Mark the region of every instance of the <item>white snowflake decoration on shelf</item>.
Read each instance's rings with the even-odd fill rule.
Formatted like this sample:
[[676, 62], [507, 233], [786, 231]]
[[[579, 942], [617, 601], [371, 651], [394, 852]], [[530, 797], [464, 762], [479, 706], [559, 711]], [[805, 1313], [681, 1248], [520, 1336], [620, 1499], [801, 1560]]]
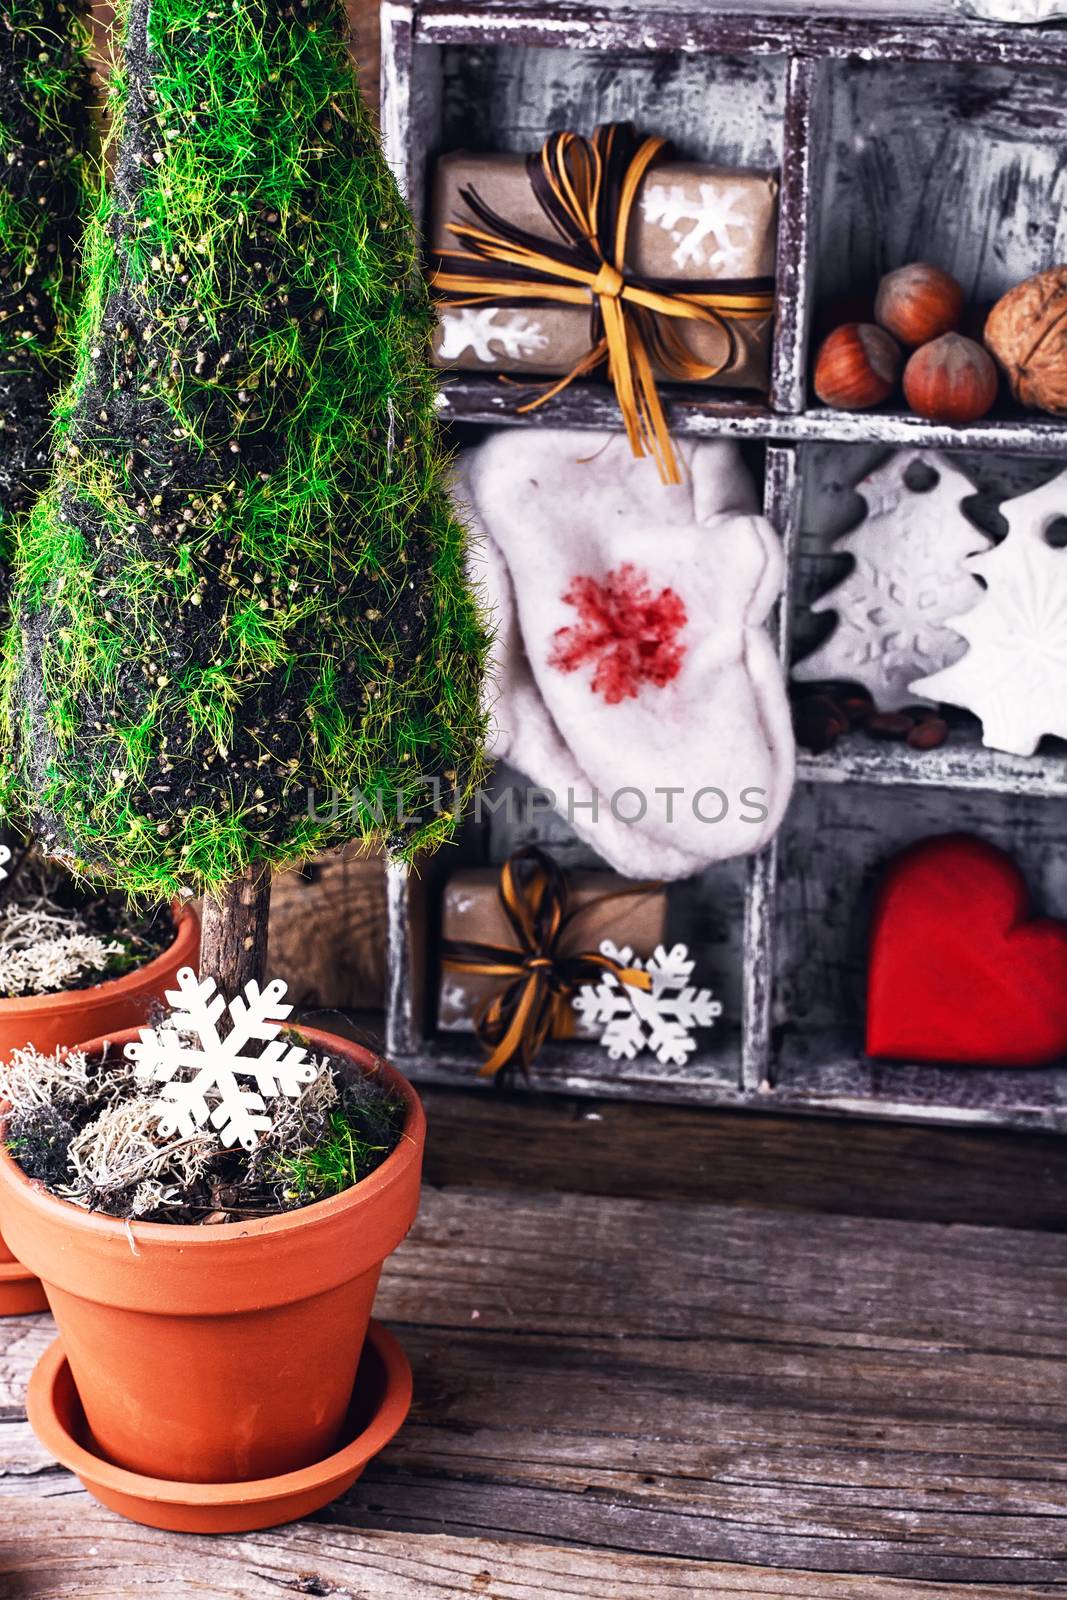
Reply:
[[[140, 1041], [126, 1045], [126, 1056], [135, 1063], [137, 1078], [165, 1085], [156, 1106], [160, 1119], [159, 1132], [165, 1137], [189, 1138], [210, 1122], [224, 1147], [239, 1144], [251, 1151], [273, 1125], [265, 1103], [281, 1095], [295, 1100], [317, 1077], [320, 1069], [307, 1059], [306, 1049], [277, 1037], [293, 1006], [283, 1003], [287, 984], [276, 979], [261, 990], [255, 979], [247, 983], [243, 994], [226, 1001], [211, 977], [200, 980], [188, 966], [177, 973], [178, 989], [165, 995], [173, 1010], [161, 1027], [140, 1029]], [[226, 1009], [232, 1021], [231, 1032], [220, 1038], [217, 1024]], [[246, 1047], [255, 1041], [266, 1046], [260, 1055], [246, 1054]], [[241, 1088], [238, 1078], [254, 1078], [255, 1091]]]
[[0, 882], [3, 882], [8, 876], [6, 869], [7, 864], [11, 858], [11, 851], [8, 846], [0, 844]]
[[633, 1060], [641, 1051], [653, 1050], [661, 1063], [682, 1066], [696, 1047], [693, 1029], [712, 1026], [724, 1009], [709, 989], [695, 989], [688, 981], [695, 967], [684, 944], [675, 945], [669, 952], [661, 944], [647, 963], [635, 958], [631, 949], [606, 940], [600, 946], [600, 953], [622, 966], [647, 971], [653, 982], [649, 992], [621, 982], [607, 971], [595, 985], [584, 985], [571, 1002], [586, 1024], [603, 1026], [599, 1041], [613, 1060]]

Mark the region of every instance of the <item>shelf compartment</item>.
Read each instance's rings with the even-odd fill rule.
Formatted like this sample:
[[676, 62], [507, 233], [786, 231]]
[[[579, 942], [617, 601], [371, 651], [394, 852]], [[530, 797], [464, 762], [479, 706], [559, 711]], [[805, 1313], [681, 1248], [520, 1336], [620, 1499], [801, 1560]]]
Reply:
[[[387, 1047], [398, 1057], [418, 1059], [420, 1074], [425, 1063], [450, 1064], [465, 1077], [475, 1077], [484, 1053], [470, 1034], [437, 1031], [436, 1016], [441, 970], [437, 954], [441, 896], [448, 874], [467, 865], [500, 868], [514, 851], [529, 844], [547, 849], [564, 870], [609, 870], [590, 845], [576, 835], [564, 818], [524, 799], [536, 785], [500, 762], [489, 786], [490, 804], [480, 822], [472, 817], [463, 828], [457, 848], [420, 865], [417, 873], [394, 867], [390, 880], [390, 972], [394, 978], [388, 1014]], [[600, 1046], [583, 1041], [560, 1044], [549, 1058], [552, 1068], [537, 1069], [544, 1082], [571, 1071], [602, 1084], [617, 1080], [687, 1084], [698, 1083], [705, 1068], [716, 1078], [729, 1077], [735, 1088], [740, 1081], [745, 987], [744, 931], [748, 864], [742, 859], [710, 866], [696, 877], [668, 886], [668, 944], [685, 943], [695, 963], [694, 984], [711, 989], [724, 1006], [724, 1016], [713, 1029], [698, 1031], [699, 1066], [663, 1066], [645, 1054], [630, 1063], [611, 1063]], [[515, 797], [510, 809], [500, 803], [508, 790]]]
[[860, 807], [849, 788], [801, 783], [779, 839], [775, 929], [771, 1081], [779, 1091], [823, 1105], [832, 1097], [838, 1109], [874, 1098], [889, 1116], [903, 1100], [975, 1113], [985, 1106], [996, 1121], [1009, 1102], [1015, 1114], [1047, 1119], [1062, 1116], [1067, 1106], [1067, 1062], [1041, 1070], [899, 1065], [869, 1061], [864, 1052], [867, 965], [872, 908], [885, 866], [898, 852], [924, 837], [969, 832], [999, 845], [1017, 861], [1028, 883], [1037, 915], [1067, 914], [1067, 884], [1060, 866], [1067, 843], [1067, 814], [1035, 797], [913, 788], [869, 793]]
[[454, 150], [533, 153], [549, 133], [563, 127], [587, 134], [600, 122], [625, 120], [672, 140], [680, 157], [720, 165], [776, 172], [781, 164], [786, 71], [786, 57], [695, 53], [667, 46], [660, 52], [632, 39], [608, 56], [568, 45], [559, 29], [546, 23], [525, 33], [505, 27], [499, 37], [489, 13], [473, 12], [452, 38], [449, 24], [435, 33], [426, 8], [385, 2], [382, 11], [382, 123], [387, 153], [419, 223], [425, 226], [429, 179], [436, 156]]
[[[872, 313], [861, 309], [887, 271], [916, 260], [932, 261], [959, 280], [967, 297], [964, 330], [979, 338], [987, 309], [1017, 284], [1067, 257], [1067, 176], [1062, 161], [1067, 115], [1063, 71], [980, 66], [971, 62], [919, 63], [865, 59], [829, 62], [825, 79], [825, 141], [817, 161], [815, 217], [811, 242], [816, 311], [823, 326]], [[1025, 415], [985, 418], [985, 426], [1028, 424]]]
[[[509, 1085], [547, 1093], [646, 1101], [674, 1101], [721, 1106], [742, 1106], [749, 1098], [740, 1085], [736, 1038], [724, 1038], [719, 1045], [702, 1045], [684, 1066], [663, 1065], [645, 1053], [632, 1062], [612, 1062], [604, 1049], [594, 1043], [549, 1043], [544, 1046], [527, 1079], [517, 1075]], [[472, 1038], [439, 1035], [422, 1043], [415, 1057], [402, 1063], [404, 1071], [422, 1082], [464, 1087], [492, 1088], [492, 1081], [478, 1076], [486, 1055]]]
[[[983, 747], [977, 719], [949, 710], [950, 739], [941, 749], [917, 752], [903, 743], [879, 741], [860, 730], [843, 736], [824, 754], [797, 753], [800, 778], [817, 783], [933, 788], [1061, 799], [1067, 796], [1067, 748], [1059, 740], [1047, 740], [1033, 757], [1017, 756]], [[849, 573], [850, 557], [832, 551], [834, 540], [861, 524], [865, 507], [858, 491], [859, 483], [888, 456], [882, 445], [823, 443], [799, 447], [799, 526], [792, 544], [793, 558], [789, 564], [790, 647], [784, 659], [799, 662], [836, 627], [832, 613], [813, 613], [809, 607]], [[995, 451], [972, 450], [953, 454], [953, 465], [971, 481], [974, 492], [962, 502], [965, 515], [995, 541], [1007, 531], [999, 504], [1048, 480], [1067, 463], [1064, 458], [1046, 460]], [[795, 686], [802, 693], [817, 693], [818, 685], [806, 683]]]

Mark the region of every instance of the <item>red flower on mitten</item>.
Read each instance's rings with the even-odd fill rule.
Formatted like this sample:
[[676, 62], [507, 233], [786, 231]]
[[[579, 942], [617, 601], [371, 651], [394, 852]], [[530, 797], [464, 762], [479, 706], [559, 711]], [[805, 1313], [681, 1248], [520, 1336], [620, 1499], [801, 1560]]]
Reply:
[[569, 674], [585, 664], [596, 664], [590, 688], [612, 705], [635, 697], [644, 682], [661, 689], [678, 675], [686, 652], [676, 639], [688, 621], [683, 599], [669, 586], [654, 596], [647, 575], [628, 562], [607, 573], [602, 581], [586, 575], [575, 578], [561, 599], [578, 610], [579, 622], [556, 630], [547, 664]]

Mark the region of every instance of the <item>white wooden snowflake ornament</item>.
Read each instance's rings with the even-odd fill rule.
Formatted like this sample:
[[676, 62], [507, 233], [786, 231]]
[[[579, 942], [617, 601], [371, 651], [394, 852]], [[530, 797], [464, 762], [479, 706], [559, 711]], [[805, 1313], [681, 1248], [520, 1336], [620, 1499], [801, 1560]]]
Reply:
[[661, 944], [646, 964], [634, 957], [631, 949], [606, 940], [600, 944], [600, 952], [622, 966], [646, 971], [652, 979], [651, 991], [644, 991], [621, 982], [606, 971], [595, 985], [583, 985], [571, 1003], [586, 1024], [603, 1027], [599, 1040], [612, 1060], [633, 1060], [641, 1051], [653, 1050], [661, 1063], [682, 1066], [696, 1047], [693, 1029], [712, 1026], [724, 1009], [709, 989], [697, 989], [688, 984], [694, 965], [685, 946], [678, 944], [668, 952]]
[[6, 869], [7, 864], [11, 858], [11, 851], [8, 846], [0, 844], [0, 882], [3, 882], [8, 876]]
[[976, 607], [950, 622], [970, 647], [966, 654], [946, 669], [913, 684], [916, 692], [969, 710], [981, 719], [985, 747], [1025, 756], [1032, 755], [1045, 734], [1067, 738], [1067, 550], [1052, 547], [1046, 536], [1051, 524], [1067, 514], [1067, 475], [1066, 471], [1035, 490], [1002, 503], [1000, 508], [1009, 525], [1008, 535], [996, 548], [969, 561], [968, 566], [988, 587]]
[[[127, 1044], [125, 1053], [135, 1064], [137, 1079], [164, 1084], [157, 1106], [162, 1136], [188, 1138], [210, 1123], [225, 1147], [239, 1143], [250, 1151], [273, 1126], [265, 1102], [281, 1095], [295, 1100], [318, 1075], [320, 1068], [307, 1060], [307, 1049], [277, 1038], [293, 1007], [283, 1003], [287, 984], [276, 979], [261, 989], [255, 980], [248, 981], [243, 994], [226, 1001], [211, 978], [200, 979], [188, 966], [177, 972], [178, 990], [165, 993], [172, 1010], [162, 1027], [140, 1029], [140, 1041]], [[217, 1023], [227, 1009], [232, 1023], [231, 1032], [220, 1038]], [[265, 1045], [261, 1054], [245, 1054], [252, 1042]], [[254, 1078], [255, 1090], [242, 1089], [238, 1079]]]
[[[856, 565], [843, 581], [812, 604], [812, 612], [836, 611], [838, 627], [818, 649], [793, 668], [793, 679], [802, 682], [842, 679], [863, 684], [880, 711], [894, 711], [916, 699], [911, 685], [920, 674], [938, 671], [959, 657], [964, 644], [947, 622], [979, 601], [982, 589], [964, 561], [973, 554], [989, 550], [991, 541], [962, 514], [961, 501], [975, 493], [973, 484], [944, 458], [925, 452], [897, 452], [856, 486], [868, 509], [859, 527], [834, 541], [832, 551], [851, 555]], [[937, 476], [930, 489], [909, 487], [931, 473]]]

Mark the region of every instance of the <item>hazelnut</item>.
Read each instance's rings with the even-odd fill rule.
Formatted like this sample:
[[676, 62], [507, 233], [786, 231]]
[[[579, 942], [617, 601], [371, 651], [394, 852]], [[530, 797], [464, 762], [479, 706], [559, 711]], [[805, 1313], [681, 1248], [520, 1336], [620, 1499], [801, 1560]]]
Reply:
[[956, 280], [938, 267], [925, 263], [913, 263], [890, 272], [881, 281], [875, 302], [875, 320], [906, 347], [917, 347], [959, 327], [964, 305], [964, 291]]
[[889, 398], [898, 385], [903, 359], [902, 353], [893, 339], [882, 329], [868, 323], [851, 323], [834, 330], [823, 343], [817, 357], [814, 379], [815, 392], [825, 405], [844, 410], [862, 410], [876, 405]]
[[985, 325], [984, 341], [1006, 372], [1013, 396], [1024, 405], [1060, 415], [1067, 415], [1067, 264], [1032, 277], [1005, 295], [994, 307]]
[[991, 357], [979, 344], [956, 333], [947, 333], [913, 353], [904, 371], [904, 393], [910, 407], [919, 415], [934, 422], [961, 425], [975, 421], [987, 414], [997, 399], [998, 383], [996, 369]]

